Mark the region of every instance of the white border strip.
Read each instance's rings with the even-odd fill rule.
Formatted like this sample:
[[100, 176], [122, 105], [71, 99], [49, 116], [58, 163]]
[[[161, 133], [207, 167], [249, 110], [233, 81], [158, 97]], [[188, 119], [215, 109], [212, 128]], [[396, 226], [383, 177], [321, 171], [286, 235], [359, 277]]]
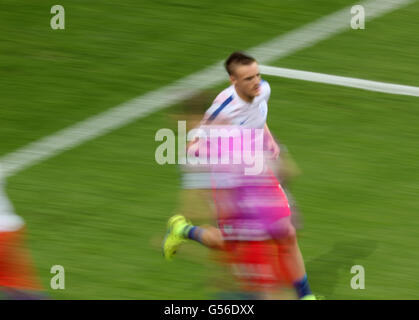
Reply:
[[[6, 177], [11, 176], [29, 167], [88, 141], [115, 130], [157, 111], [179, 102], [192, 96], [201, 90], [219, 84], [227, 79], [221, 61], [212, 66], [160, 89], [151, 92], [108, 110], [25, 146], [0, 158], [0, 168], [2, 165]], [[260, 63], [265, 64], [277, 59], [288, 56], [299, 50], [312, 46], [339, 33], [350, 29], [350, 7], [346, 7], [340, 10], [278, 37], [270, 41], [248, 50], [248, 52], [257, 58]], [[364, 6], [367, 19], [372, 19], [393, 11], [416, 1], [417, 0], [369, 0], [359, 3]]]
[[355, 78], [345, 77], [326, 74], [284, 68], [268, 66], [260, 66], [260, 70], [262, 74], [300, 80], [329, 84], [362, 89], [366, 90], [392, 94], [406, 95], [419, 97], [419, 87], [403, 85], [381, 82], [366, 80]]

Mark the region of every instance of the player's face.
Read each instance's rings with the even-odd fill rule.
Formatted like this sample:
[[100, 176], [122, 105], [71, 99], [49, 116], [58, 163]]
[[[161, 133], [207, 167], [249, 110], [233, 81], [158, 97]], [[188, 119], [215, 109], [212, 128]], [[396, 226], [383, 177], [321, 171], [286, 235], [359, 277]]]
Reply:
[[230, 77], [231, 82], [235, 85], [236, 90], [241, 97], [249, 101], [253, 100], [254, 97], [260, 95], [260, 86], [261, 78], [258, 63], [254, 62], [249, 65], [242, 65], [236, 66], [233, 73]]

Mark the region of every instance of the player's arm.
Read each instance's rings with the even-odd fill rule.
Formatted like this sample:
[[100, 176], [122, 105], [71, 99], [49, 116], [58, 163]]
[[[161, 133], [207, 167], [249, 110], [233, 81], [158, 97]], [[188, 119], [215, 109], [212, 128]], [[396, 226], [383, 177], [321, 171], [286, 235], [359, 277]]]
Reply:
[[281, 145], [281, 150], [279, 158], [279, 163], [278, 174], [280, 178], [281, 184], [285, 186], [296, 177], [302, 174], [300, 169], [291, 155], [288, 151], [287, 152], [286, 146]]
[[269, 129], [267, 124], [265, 122], [264, 131], [264, 138], [266, 142], [267, 149], [271, 151], [272, 151], [272, 159], [278, 159], [279, 153], [280, 153], [280, 149], [278, 145], [272, 135]]
[[[276, 142], [271, 133], [267, 124], [265, 122], [264, 131], [264, 140], [266, 144], [268, 150], [272, 151], [272, 157], [270, 157], [274, 160], [277, 160], [279, 156], [280, 150], [279, 146]], [[267, 104], [268, 102], [270, 97], [271, 91], [270, 84], [266, 81], [262, 81], [263, 85], [263, 92], [264, 98], [266, 101]]]

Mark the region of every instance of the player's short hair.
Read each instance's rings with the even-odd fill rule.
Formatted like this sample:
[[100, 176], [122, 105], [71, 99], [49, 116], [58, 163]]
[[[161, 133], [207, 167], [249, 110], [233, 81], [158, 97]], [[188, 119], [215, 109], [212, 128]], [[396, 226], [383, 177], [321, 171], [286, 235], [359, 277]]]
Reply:
[[237, 52], [234, 52], [229, 56], [225, 62], [225, 68], [229, 75], [232, 75], [234, 71], [235, 66], [240, 65], [249, 65], [256, 61], [254, 58], [240, 51], [235, 51]]

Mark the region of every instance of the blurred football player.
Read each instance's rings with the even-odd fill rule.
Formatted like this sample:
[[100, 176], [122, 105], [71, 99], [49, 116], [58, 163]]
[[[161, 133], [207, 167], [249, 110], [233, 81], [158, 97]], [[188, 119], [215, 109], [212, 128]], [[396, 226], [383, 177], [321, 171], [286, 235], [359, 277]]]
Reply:
[[[263, 138], [265, 149], [271, 152], [271, 159], [277, 159], [279, 154], [279, 147], [272, 136], [266, 123], [267, 111], [267, 104], [270, 94], [269, 84], [261, 79], [258, 65], [255, 59], [240, 52], [235, 52], [226, 60], [225, 67], [230, 76], [231, 86], [221, 92], [217, 97], [210, 108], [206, 112], [202, 123], [211, 124], [218, 118], [224, 119], [229, 123], [243, 128], [258, 129], [263, 129]], [[287, 223], [282, 235], [274, 239], [283, 245], [282, 260], [297, 292], [299, 298], [314, 298], [309, 286], [302, 256], [298, 246], [295, 229], [292, 225]], [[176, 216], [169, 221], [169, 229], [165, 244], [165, 253], [169, 258], [175, 252], [178, 245], [187, 238], [198, 241], [210, 247], [216, 247], [225, 245], [220, 240], [220, 231], [204, 229], [189, 224], [180, 216]]]
[[[284, 258], [278, 250], [278, 241], [287, 240], [294, 231], [291, 221], [291, 214], [286, 196], [270, 168], [265, 161], [262, 172], [246, 176], [242, 162], [236, 165], [207, 161], [211, 164], [211, 181], [217, 212], [217, 219], [218, 229], [193, 226], [181, 215], [173, 216], [169, 222], [169, 230], [165, 245], [165, 255], [170, 258], [177, 248], [176, 242], [181, 243], [187, 238], [198, 241], [208, 247], [221, 249], [224, 254], [224, 260], [232, 269], [244, 292], [257, 292], [268, 298], [275, 298], [282, 278], [281, 271]], [[240, 136], [241, 141], [237, 144], [221, 143], [216, 149], [217, 154], [226, 145], [230, 148], [234, 145], [243, 146], [252, 146], [256, 144], [243, 142], [244, 137]], [[308, 291], [302, 296], [306, 299], [312, 297]], [[210, 151], [212, 147], [208, 147], [196, 149]], [[241, 149], [240, 153], [244, 155], [246, 150]], [[231, 149], [222, 155], [230, 154]], [[196, 143], [208, 143], [204, 140]]]
[[0, 299], [13, 299], [22, 300], [43, 299], [44, 295], [41, 292], [41, 286], [35, 274], [30, 257], [24, 245], [25, 224], [22, 218], [15, 213], [14, 209], [5, 192], [5, 180], [2, 175], [0, 166]]

